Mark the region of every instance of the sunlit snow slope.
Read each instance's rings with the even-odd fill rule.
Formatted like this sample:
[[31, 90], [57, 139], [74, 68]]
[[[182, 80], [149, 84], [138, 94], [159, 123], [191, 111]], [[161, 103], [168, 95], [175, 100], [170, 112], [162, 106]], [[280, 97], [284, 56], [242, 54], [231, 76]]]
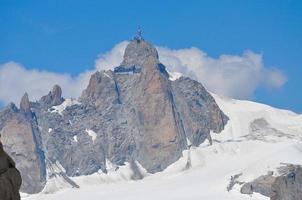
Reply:
[[105, 199], [116, 200], [173, 200], [198, 200], [202, 199], [213, 200], [220, 200], [269, 199], [259, 194], [254, 194], [251, 196], [240, 194], [240, 185], [236, 185], [229, 193], [226, 189], [229, 183], [231, 175], [242, 173], [238, 181], [246, 182], [266, 173], [271, 170], [273, 171], [283, 163], [302, 164], [302, 116], [289, 111], [277, 109], [266, 105], [245, 101], [234, 100], [218, 96], [213, 94], [219, 106], [230, 119], [227, 125], [222, 133], [218, 134], [213, 133], [213, 145], [211, 146], [205, 143], [196, 148], [192, 148], [183, 152], [183, 157], [178, 161], [170, 166], [163, 172], [152, 175], [145, 173], [142, 168], [140, 169], [145, 176], [144, 180], [134, 181], [130, 180], [132, 173], [128, 164], [115, 171], [111, 165], [108, 174], [95, 174], [90, 176], [71, 179], [76, 182], [80, 187], [80, 189], [75, 189], [69, 188], [63, 189], [53, 194], [39, 194], [30, 196], [24, 195], [22, 199], [27, 200], [63, 200], [67, 199], [74, 200], [86, 199], [93, 200]]

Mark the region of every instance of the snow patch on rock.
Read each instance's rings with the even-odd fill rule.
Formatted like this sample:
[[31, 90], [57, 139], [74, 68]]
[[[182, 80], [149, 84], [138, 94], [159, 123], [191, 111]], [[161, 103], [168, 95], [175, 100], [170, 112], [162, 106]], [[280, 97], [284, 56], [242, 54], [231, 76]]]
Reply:
[[65, 99], [65, 101], [61, 104], [57, 106], [52, 106], [50, 110], [49, 111], [53, 113], [60, 113], [58, 114], [63, 115], [63, 111], [68, 107], [69, 107], [73, 105], [77, 105], [81, 104], [81, 103], [74, 99]]
[[87, 129], [85, 130], [86, 132], [91, 138], [93, 142], [96, 140], [97, 136], [97, 134], [92, 130]]
[[74, 137], [73, 135], [73, 140], [76, 142], [78, 142], [78, 139], [76, 135]]
[[182, 76], [182, 73], [178, 72], [168, 72], [169, 74], [169, 80], [174, 81], [178, 79]]

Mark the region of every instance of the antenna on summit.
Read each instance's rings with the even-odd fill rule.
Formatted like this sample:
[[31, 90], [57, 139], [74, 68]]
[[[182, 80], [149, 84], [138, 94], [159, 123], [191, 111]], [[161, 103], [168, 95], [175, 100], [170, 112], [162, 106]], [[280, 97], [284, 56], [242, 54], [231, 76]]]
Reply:
[[138, 43], [139, 42], [144, 40], [142, 36], [142, 31], [141, 26], [139, 26], [135, 37], [134, 36], [134, 41], [135, 39]]

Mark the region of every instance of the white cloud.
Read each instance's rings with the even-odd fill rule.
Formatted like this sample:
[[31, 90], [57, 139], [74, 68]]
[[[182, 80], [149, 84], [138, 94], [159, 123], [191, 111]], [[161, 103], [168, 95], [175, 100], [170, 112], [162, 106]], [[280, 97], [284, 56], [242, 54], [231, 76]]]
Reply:
[[110, 69], [115, 66], [119, 65], [121, 63], [124, 51], [128, 42], [125, 41], [118, 44], [114, 47], [108, 52], [100, 55], [96, 61], [95, 70], [89, 71], [84, 72], [73, 78], [70, 74], [62, 74], [32, 69], [27, 69], [19, 63], [13, 62], [8, 62], [0, 65], [0, 108], [2, 103], [5, 104], [12, 102], [18, 104], [23, 94], [26, 92], [29, 94], [29, 97], [32, 101], [39, 100], [42, 96], [47, 94], [56, 83], [61, 86], [63, 92], [63, 96], [66, 98], [75, 97], [73, 98], [79, 97], [81, 93], [86, 87], [88, 83], [91, 74], [97, 70]]
[[0, 100], [6, 104], [12, 102], [19, 103], [22, 96], [27, 91], [31, 100], [38, 100], [42, 96], [46, 94], [50, 91], [54, 84], [58, 84], [62, 87], [63, 91], [63, 95], [66, 97], [75, 97], [80, 95], [81, 90], [85, 88], [90, 73], [88, 72], [83, 73], [78, 76], [73, 78], [68, 74], [62, 74], [54, 73], [46, 71], [34, 70], [29, 70], [25, 68], [21, 65], [17, 63], [13, 62], [8, 62], [0, 66]]
[[177, 71], [182, 73], [199, 81], [209, 90], [215, 93], [235, 98], [248, 99], [252, 97], [256, 89], [261, 86], [272, 87], [281, 87], [286, 81], [286, 76], [280, 71], [276, 69], [269, 69], [263, 65], [263, 55], [248, 51], [244, 52], [243, 55], [222, 55], [216, 59], [209, 56], [204, 52], [197, 48], [193, 48], [176, 50], [170, 50], [172, 49], [158, 47], [161, 62], [165, 64], [169, 71]]
[[[160, 61], [165, 65], [170, 72], [179, 72], [200, 82], [209, 90], [215, 93], [235, 98], [246, 99], [250, 99], [257, 88], [262, 86], [269, 87], [281, 87], [287, 80], [286, 76], [280, 71], [276, 69], [270, 69], [264, 66], [263, 61], [263, 55], [248, 51], [244, 52], [243, 55], [222, 55], [217, 59], [211, 57], [201, 50], [194, 47], [186, 49], [174, 50], [168, 49], [170, 48], [157, 47], [159, 54]], [[123, 53], [128, 43], [126, 42], [122, 42], [117, 45], [109, 52], [100, 57], [96, 62], [96, 68], [99, 70], [105, 69], [106, 70], [118, 65], [122, 60]]]
[[[206, 88], [215, 93], [237, 98], [241, 98], [246, 99], [251, 98], [257, 88], [262, 86], [269, 87], [281, 87], [286, 81], [286, 76], [280, 71], [276, 69], [270, 69], [264, 66], [262, 55], [249, 51], [244, 52], [243, 55], [222, 55], [216, 59], [209, 56], [204, 52], [197, 48], [192, 47], [187, 49], [173, 50], [161, 47], [157, 47], [161, 62], [172, 72], [180, 72], [185, 75], [193, 78], [201, 82]], [[43, 95], [47, 94], [54, 84], [59, 84], [62, 88], [64, 97], [78, 97], [87, 85], [90, 75], [96, 70], [105, 70], [110, 69], [120, 64], [123, 58], [123, 54], [128, 42], [125, 41], [118, 44], [108, 52], [99, 56], [95, 63], [95, 70], [84, 72], [73, 78], [68, 74], [61, 74], [45, 71], [27, 69], [18, 63], [10, 62], [0, 65], [0, 100], [6, 104], [9, 102], [19, 103], [19, 101], [24, 92], [28, 92], [31, 100], [37, 100]]]
[[116, 66], [117, 66], [122, 62], [125, 49], [128, 44], [128, 42], [127, 41], [123, 41], [112, 48], [111, 51], [108, 52], [104, 54], [99, 55], [99, 56], [95, 63], [96, 66], [95, 66], [97, 70], [106, 70], [111, 69]]

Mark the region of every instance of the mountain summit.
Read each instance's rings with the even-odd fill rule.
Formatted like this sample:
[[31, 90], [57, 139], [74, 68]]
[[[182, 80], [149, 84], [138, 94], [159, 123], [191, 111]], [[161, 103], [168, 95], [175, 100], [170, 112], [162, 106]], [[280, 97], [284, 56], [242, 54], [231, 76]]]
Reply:
[[[126, 47], [122, 63], [113, 70], [99, 71], [92, 75], [88, 85], [78, 100], [61, 98], [61, 88], [56, 85], [50, 93], [42, 97], [39, 102], [27, 102], [27, 94], [22, 98], [21, 109], [10, 109], [15, 106], [8, 107], [0, 113], [0, 132], [7, 143], [3, 142], [10, 154], [19, 164], [24, 183], [22, 187], [23, 192], [34, 193], [47, 190], [47, 180], [57, 177], [63, 178], [65, 182], [73, 187], [77, 186], [68, 177], [87, 175], [100, 171], [107, 173], [109, 163], [119, 167], [129, 162], [133, 171], [133, 179], [142, 178], [140, 166], [150, 173], [162, 171], [181, 157], [183, 150], [199, 145], [207, 140], [211, 143], [211, 132], [218, 133], [223, 130], [229, 118], [219, 109], [214, 99], [201, 84], [186, 77], [171, 81], [164, 65], [159, 60], [156, 48], [148, 42], [142, 39], [133, 39]], [[19, 132], [18, 139], [14, 139]]]
[[144, 40], [132, 40], [128, 45], [125, 50], [124, 57], [124, 61], [120, 64], [126, 66], [138, 65], [143, 67], [144, 68], [148, 68], [150, 65], [155, 64], [159, 62], [158, 58], [158, 53], [154, 46], [148, 42]]

